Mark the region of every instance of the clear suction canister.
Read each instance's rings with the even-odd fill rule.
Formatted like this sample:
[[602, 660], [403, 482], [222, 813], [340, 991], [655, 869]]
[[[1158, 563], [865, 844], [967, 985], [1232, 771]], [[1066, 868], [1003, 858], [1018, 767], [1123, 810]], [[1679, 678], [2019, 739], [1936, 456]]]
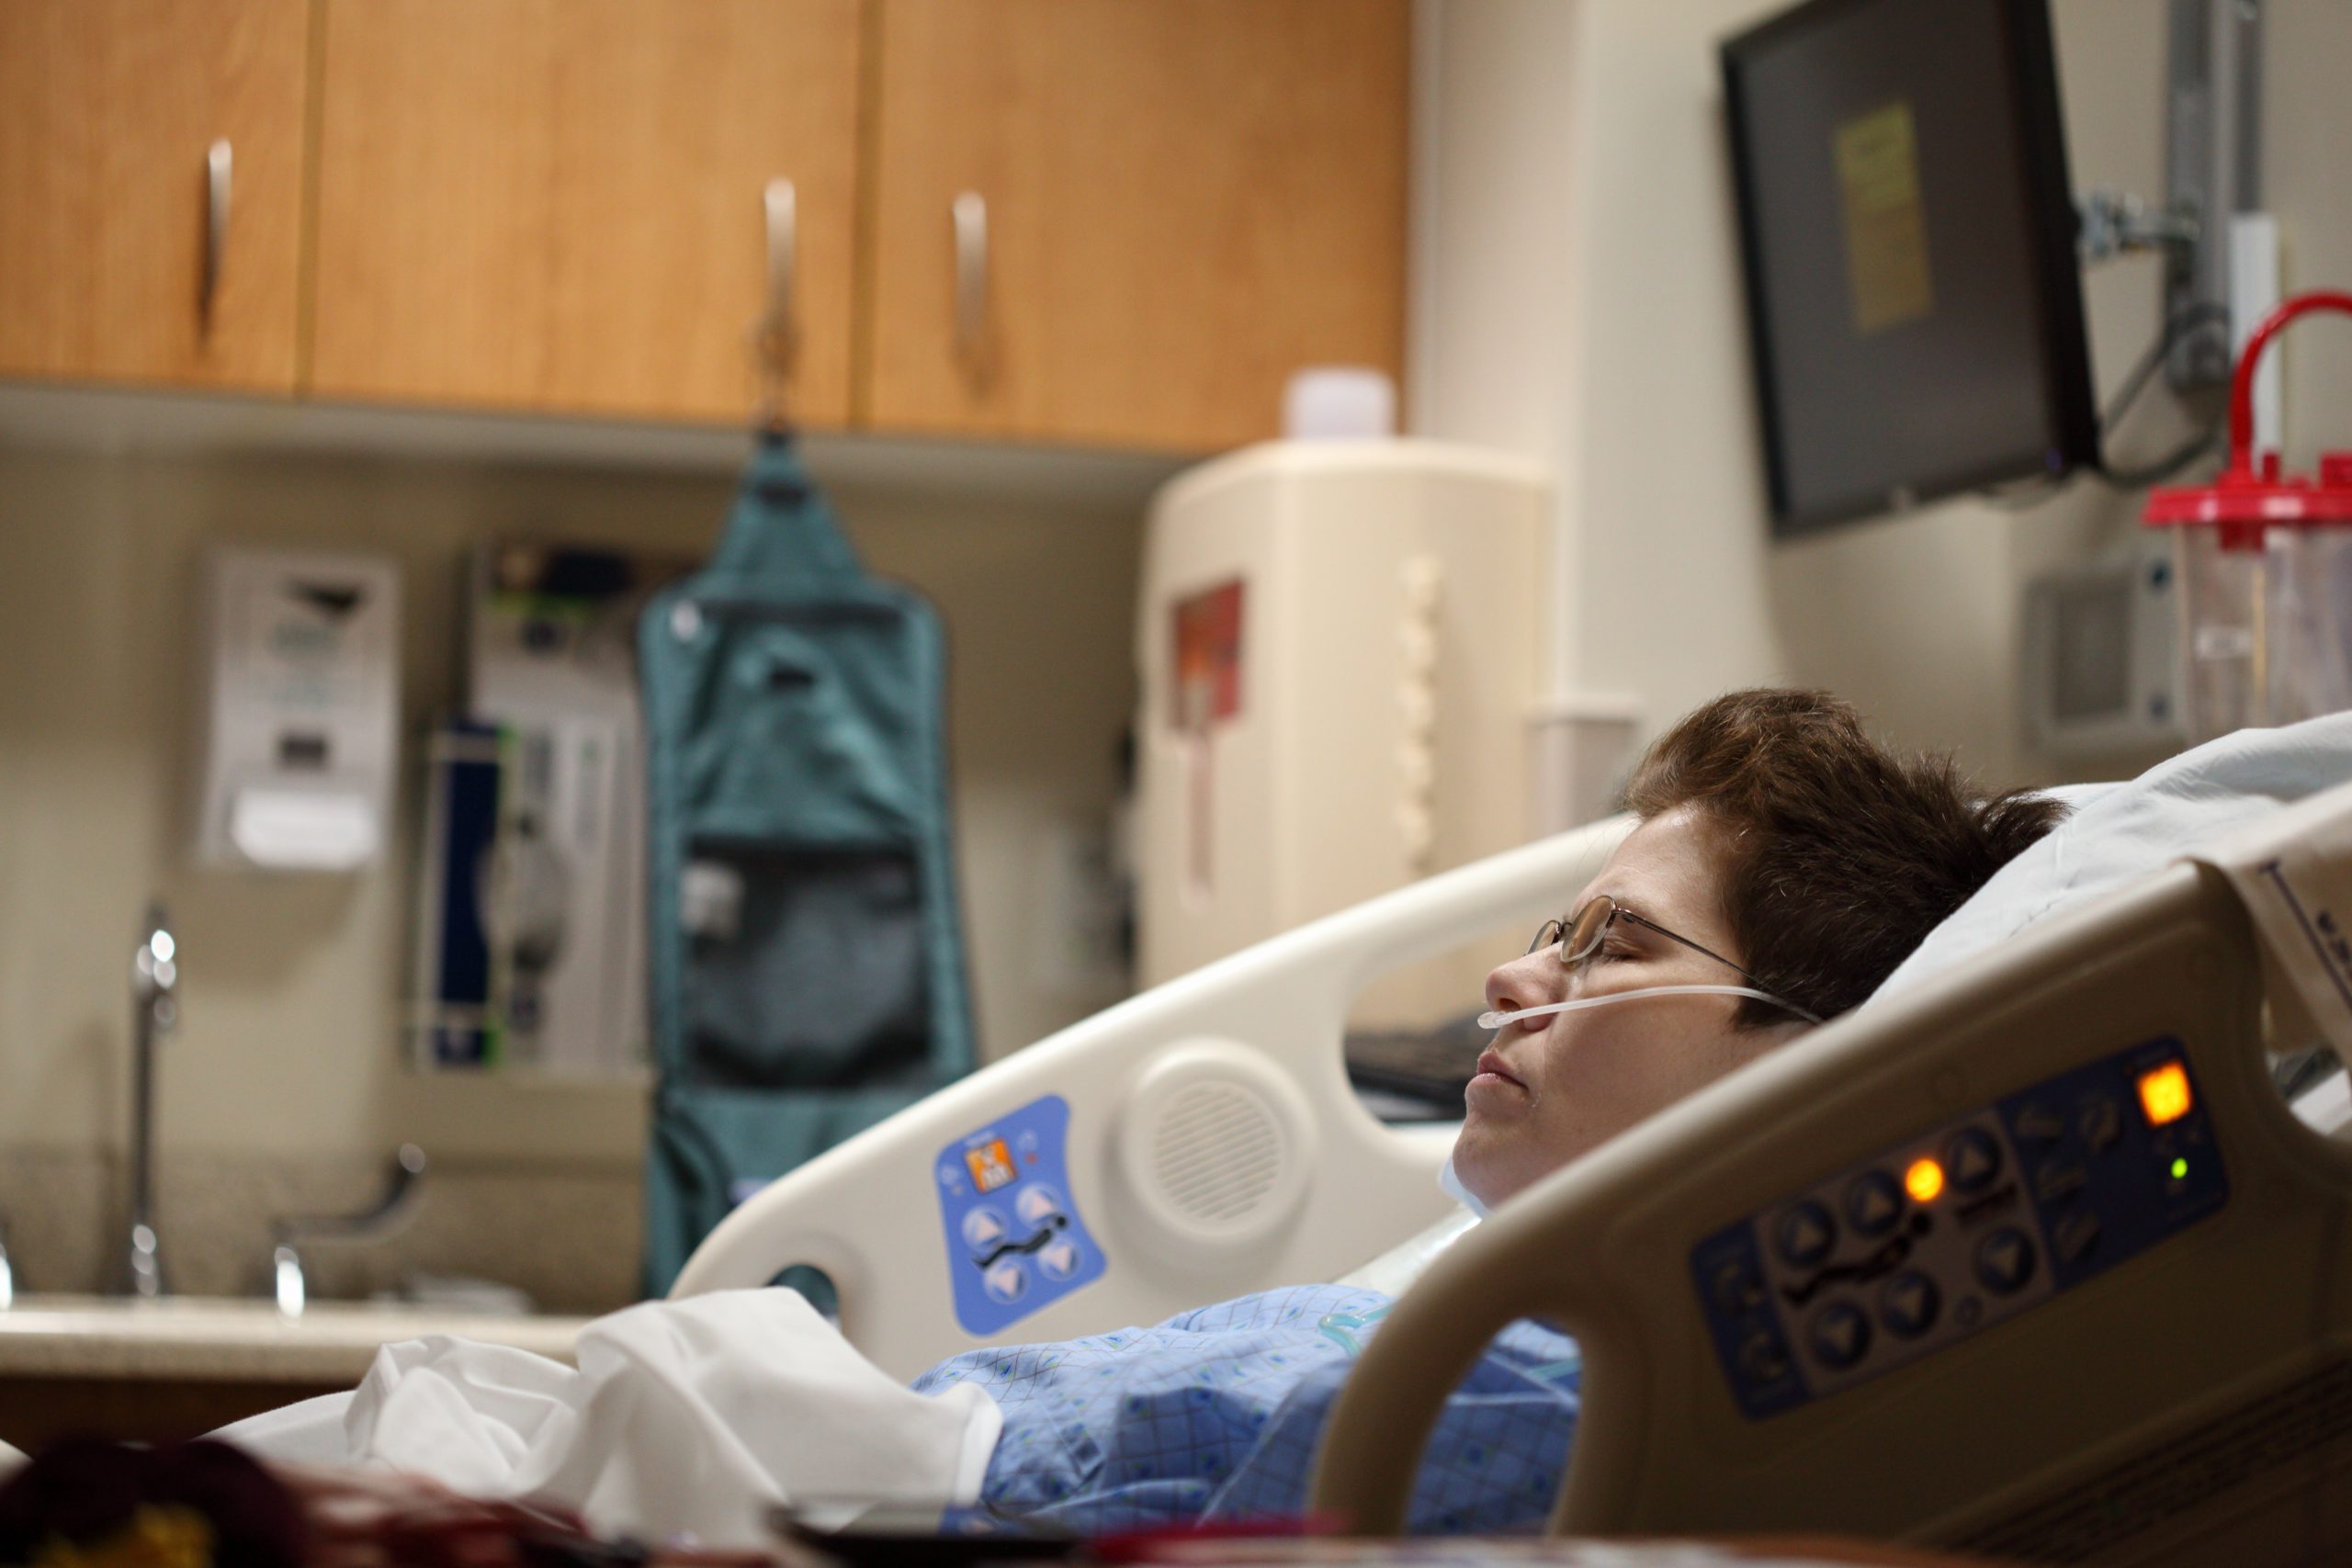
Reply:
[[[2186, 721], [2193, 739], [2206, 739], [2244, 727], [2278, 725], [2352, 707], [2352, 519], [2278, 523], [2240, 533], [2222, 524], [2175, 525], [2173, 552], [2179, 591]], [[2335, 483], [2352, 496], [2352, 454], [2331, 454], [2326, 464], [2342, 469]]]
[[2327, 291], [2301, 295], [2279, 307], [2247, 340], [2232, 388], [2230, 461], [2211, 485], [2157, 490], [2151, 494], [2143, 520], [2173, 530], [2181, 622], [2183, 716], [2192, 740], [2207, 739], [2247, 726], [2273, 726], [2352, 707], [2352, 452], [2325, 453], [2315, 475], [2283, 473], [2279, 453], [2253, 451], [2252, 382], [2260, 355], [2280, 330], [2305, 313], [2325, 310], [2352, 314], [2352, 294]]

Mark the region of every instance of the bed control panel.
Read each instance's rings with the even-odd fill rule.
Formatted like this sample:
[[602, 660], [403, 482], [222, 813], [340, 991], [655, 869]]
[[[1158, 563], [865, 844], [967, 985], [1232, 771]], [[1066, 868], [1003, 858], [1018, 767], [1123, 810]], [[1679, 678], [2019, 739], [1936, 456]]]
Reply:
[[2144, 1250], [2222, 1207], [2229, 1195], [2220, 1151], [2178, 1040], [2165, 1036], [2079, 1067], [1954, 1120], [1745, 1217], [1709, 1236], [1690, 1254], [1694, 1282], [1724, 1372], [1744, 1414], [1759, 1420], [1859, 1384], [2023, 1313]]
[[1061, 1096], [1049, 1094], [944, 1146], [935, 1162], [934, 1178], [940, 1198], [956, 1319], [968, 1334], [991, 1337], [1104, 1274], [1107, 1262], [1071, 1200], [1066, 1150], [1070, 1109]]

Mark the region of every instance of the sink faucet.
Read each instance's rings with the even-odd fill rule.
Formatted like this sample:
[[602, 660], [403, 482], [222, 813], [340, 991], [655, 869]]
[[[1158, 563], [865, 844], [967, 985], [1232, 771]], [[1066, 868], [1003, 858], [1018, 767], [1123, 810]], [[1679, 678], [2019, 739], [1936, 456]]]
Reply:
[[151, 1299], [165, 1293], [166, 1288], [153, 1214], [153, 1103], [154, 1052], [159, 1038], [172, 1030], [176, 1021], [175, 984], [178, 976], [176, 946], [163, 906], [150, 905], [144, 935], [133, 957], [133, 1134], [129, 1238], [119, 1292]]
[[413, 1143], [401, 1145], [391, 1158], [384, 1191], [369, 1208], [352, 1214], [285, 1216], [273, 1222], [272, 1289], [280, 1314], [288, 1319], [301, 1316], [307, 1305], [309, 1288], [300, 1249], [311, 1241], [382, 1240], [398, 1234], [413, 1220], [422, 1201], [422, 1179], [428, 1165], [424, 1150]]

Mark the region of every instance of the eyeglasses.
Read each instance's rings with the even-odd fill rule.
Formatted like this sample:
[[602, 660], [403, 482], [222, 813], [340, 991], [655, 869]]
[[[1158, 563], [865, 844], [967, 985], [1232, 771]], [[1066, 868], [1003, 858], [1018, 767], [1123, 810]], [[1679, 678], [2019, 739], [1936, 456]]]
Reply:
[[1718, 953], [1620, 905], [1608, 895], [1594, 897], [1565, 918], [1549, 920], [1540, 927], [1527, 952], [1529, 956], [1551, 945], [1560, 946], [1563, 967], [1574, 967], [1599, 948], [1612, 922], [1620, 919], [1637, 924], [1727, 966], [1760, 988], [1762, 984], [1752, 974]]

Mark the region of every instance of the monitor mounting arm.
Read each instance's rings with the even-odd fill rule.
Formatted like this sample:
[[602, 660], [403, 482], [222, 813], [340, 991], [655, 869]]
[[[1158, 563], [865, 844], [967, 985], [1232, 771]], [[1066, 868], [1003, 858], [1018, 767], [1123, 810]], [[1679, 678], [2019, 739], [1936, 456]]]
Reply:
[[2165, 248], [2177, 255], [2192, 253], [2203, 231], [2199, 212], [2188, 206], [2152, 209], [2140, 196], [2097, 187], [2086, 194], [2079, 203], [2081, 260], [2087, 266], [2124, 254]]

